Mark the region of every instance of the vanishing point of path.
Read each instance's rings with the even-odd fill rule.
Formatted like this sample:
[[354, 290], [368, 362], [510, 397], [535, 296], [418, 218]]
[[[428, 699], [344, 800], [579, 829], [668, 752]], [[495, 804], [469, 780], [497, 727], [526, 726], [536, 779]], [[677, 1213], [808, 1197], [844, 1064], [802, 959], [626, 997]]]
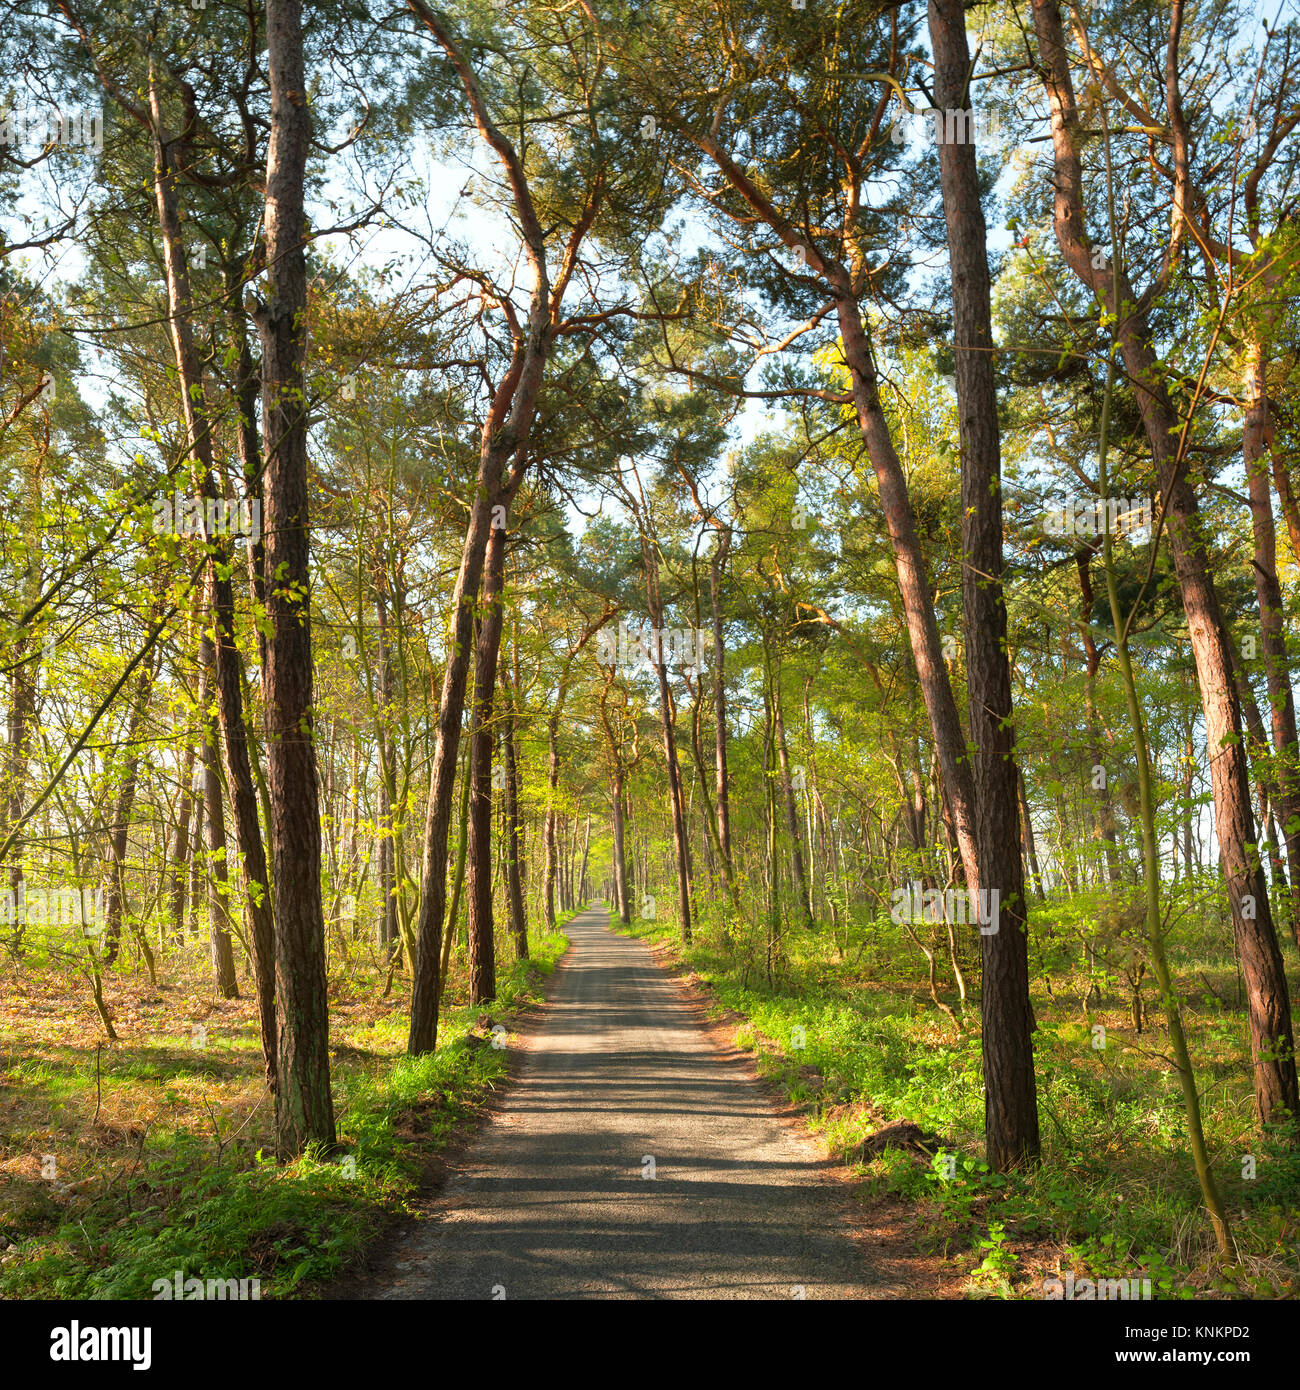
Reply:
[[860, 1298], [884, 1295], [844, 1222], [844, 1194], [825, 1178], [822, 1152], [778, 1113], [741, 1058], [722, 1054], [710, 1040], [679, 986], [655, 962], [646, 944], [609, 932], [607, 911], [591, 908], [565, 925], [571, 942], [512, 1087], [458, 1164], [430, 1219], [405, 1235], [368, 1288], [372, 1297], [399, 1299], [678, 1298]]

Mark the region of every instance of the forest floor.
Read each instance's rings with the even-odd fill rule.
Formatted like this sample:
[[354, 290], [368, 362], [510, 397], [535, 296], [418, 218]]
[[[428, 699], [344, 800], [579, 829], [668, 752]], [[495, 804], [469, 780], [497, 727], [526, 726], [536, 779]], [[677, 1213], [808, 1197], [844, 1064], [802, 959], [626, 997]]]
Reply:
[[[688, 948], [663, 920], [609, 932], [606, 909], [588, 911], [558, 933], [530, 938], [531, 962], [500, 963], [495, 1003], [469, 1008], [464, 960], [455, 954], [436, 1054], [406, 1057], [406, 1000], [375, 959], [347, 958], [330, 974], [331, 1053], [339, 1148], [277, 1166], [253, 1000], [216, 998], [200, 941], [160, 959], [157, 984], [136, 961], [104, 974], [106, 1003], [120, 1038], [106, 1044], [86, 983], [65, 960], [7, 956], [0, 964], [0, 1297], [151, 1297], [156, 1280], [258, 1278], [262, 1298], [688, 1297], [1039, 1298], [1052, 1277], [1152, 1277], [1156, 1297], [1300, 1296], [1300, 1152], [1254, 1127], [1246, 1034], [1231, 957], [1213, 920], [1184, 930], [1176, 962], [1208, 1134], [1241, 1257], [1236, 1268], [1217, 1268], [1187, 1156], [1181, 1110], [1158, 1019], [1137, 1032], [1121, 980], [1081, 973], [1060, 903], [1032, 955], [1043, 1165], [1031, 1175], [993, 1175], [981, 1161], [982, 1096], [977, 1021], [944, 1017], [887, 924], [787, 935], [776, 971], [765, 969], [761, 931], [749, 939], [705, 913]], [[1079, 931], [1095, 939], [1094, 904], [1076, 903]]]
[[751, 1058], [712, 1035], [701, 1007], [640, 943], [612, 934], [604, 908], [584, 911], [565, 926], [572, 944], [543, 1006], [523, 1034], [524, 1055], [510, 1090], [454, 1164], [448, 1182], [418, 1221], [386, 1246], [348, 1290], [374, 1298], [895, 1298], [939, 1295], [940, 1260], [919, 1254], [895, 1211], [865, 1214], [852, 1202], [852, 1190], [795, 1112], [756, 1077]]
[[404, 1055], [409, 1013], [399, 988], [384, 996], [385, 969], [376, 959], [354, 959], [330, 980], [331, 1064], [338, 1148], [281, 1166], [274, 1161], [273, 1117], [261, 1062], [255, 1000], [216, 997], [202, 942], [162, 957], [156, 985], [141, 971], [105, 971], [104, 994], [119, 1040], [106, 1043], [85, 981], [65, 962], [30, 954], [0, 963], [0, 1298], [151, 1298], [155, 1281], [194, 1276], [203, 1279], [258, 1279], [261, 1297], [310, 1297], [332, 1280], [425, 1192], [441, 1153], [467, 1131], [508, 1073], [508, 1029], [542, 997], [542, 985], [568, 944], [559, 932], [530, 940], [531, 962], [502, 964], [492, 1009], [467, 1007], [463, 964], [454, 959], [436, 1054], [414, 1058]]

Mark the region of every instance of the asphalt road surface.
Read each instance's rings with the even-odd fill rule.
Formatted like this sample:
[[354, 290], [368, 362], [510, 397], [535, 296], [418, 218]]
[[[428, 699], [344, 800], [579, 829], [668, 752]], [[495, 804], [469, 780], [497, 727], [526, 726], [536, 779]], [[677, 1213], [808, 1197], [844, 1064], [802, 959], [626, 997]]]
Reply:
[[572, 942], [503, 1108], [488, 1120], [450, 1179], [433, 1217], [403, 1236], [370, 1286], [371, 1296], [390, 1299], [685, 1298], [872, 1298], [870, 1267], [846, 1230], [843, 1195], [824, 1177], [821, 1150], [781, 1118], [741, 1058], [721, 1054], [697, 1022], [695, 1011], [643, 942], [610, 933], [605, 909], [589, 909], [565, 925]]

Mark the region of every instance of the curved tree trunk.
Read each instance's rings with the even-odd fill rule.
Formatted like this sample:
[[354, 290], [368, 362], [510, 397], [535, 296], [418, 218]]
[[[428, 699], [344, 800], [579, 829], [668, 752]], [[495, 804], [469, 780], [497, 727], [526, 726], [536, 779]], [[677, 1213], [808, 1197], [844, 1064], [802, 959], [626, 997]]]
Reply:
[[446, 904], [446, 850], [472, 636], [475, 602], [481, 581], [494, 503], [501, 488], [505, 462], [516, 454], [521, 480], [526, 457], [524, 450], [533, 421], [563, 289], [561, 281], [553, 307], [544, 235], [532, 203], [524, 168], [515, 149], [488, 117], [475, 75], [436, 14], [421, 0], [408, 0], [412, 10], [444, 49], [464, 88], [479, 133], [508, 177], [533, 279], [527, 326], [515, 324], [511, 363], [496, 389], [481, 432], [479, 472], [453, 597], [453, 623], [442, 690], [426, 820], [408, 1051], [415, 1054], [434, 1050], [436, 1044], [439, 982], [438, 967]]

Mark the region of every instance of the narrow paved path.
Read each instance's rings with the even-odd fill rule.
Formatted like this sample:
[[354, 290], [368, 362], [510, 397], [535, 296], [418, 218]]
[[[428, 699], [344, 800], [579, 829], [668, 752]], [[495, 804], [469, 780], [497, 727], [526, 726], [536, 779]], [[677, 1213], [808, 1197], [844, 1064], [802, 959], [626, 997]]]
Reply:
[[448, 1184], [434, 1218], [407, 1235], [370, 1292], [378, 1298], [415, 1299], [871, 1297], [871, 1273], [843, 1220], [843, 1196], [823, 1178], [818, 1147], [781, 1119], [741, 1059], [720, 1053], [696, 1021], [691, 1006], [642, 942], [610, 933], [605, 909], [590, 909], [565, 926], [572, 943], [503, 1108], [487, 1122]]

